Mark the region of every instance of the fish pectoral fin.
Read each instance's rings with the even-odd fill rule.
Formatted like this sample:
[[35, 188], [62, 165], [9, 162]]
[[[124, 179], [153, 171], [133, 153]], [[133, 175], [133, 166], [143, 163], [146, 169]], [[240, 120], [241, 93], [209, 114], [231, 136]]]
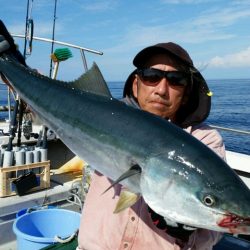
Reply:
[[186, 225], [183, 225], [183, 229], [190, 231], [193, 231], [197, 229], [198, 228]]
[[135, 204], [138, 200], [140, 196], [139, 195], [134, 193], [127, 190], [122, 190], [124, 191], [121, 191], [119, 199], [116, 205], [116, 207], [113, 213], [118, 213]]
[[113, 182], [113, 184], [106, 189], [102, 194], [104, 194], [105, 193], [115, 185], [122, 181], [123, 180], [128, 178], [134, 175], [142, 173], [141, 172], [141, 168], [140, 166], [136, 164], [137, 165], [133, 165], [130, 169], [120, 176], [117, 180]]

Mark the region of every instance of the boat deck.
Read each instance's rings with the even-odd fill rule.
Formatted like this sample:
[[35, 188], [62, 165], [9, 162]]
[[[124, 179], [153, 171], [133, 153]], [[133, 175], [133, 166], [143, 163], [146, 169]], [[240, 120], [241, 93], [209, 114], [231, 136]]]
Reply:
[[[80, 212], [80, 205], [67, 201], [71, 195], [72, 188], [79, 187], [79, 179], [82, 173], [77, 173], [70, 173], [58, 174], [50, 175], [50, 188], [38, 191], [28, 194], [21, 196], [16, 195], [12, 196], [4, 197], [0, 198], [0, 250], [16, 250], [16, 238], [13, 232], [12, 227], [14, 221], [16, 217], [16, 213], [23, 209], [25, 209], [50, 204], [57, 205], [61, 207], [65, 207], [68, 209]], [[50, 161], [50, 165], [51, 169], [57, 169], [74, 157], [74, 155], [60, 140], [52, 138], [49, 142], [48, 147], [48, 158]], [[0, 138], [1, 142], [0, 145], [4, 145], [8, 138], [2, 138], [6, 136], [1, 136]], [[32, 143], [32, 140], [27, 142]]]
[[38, 207], [47, 204], [51, 204], [62, 207], [72, 210], [80, 212], [81, 208], [79, 203], [79, 206], [75, 203], [67, 201], [71, 196], [70, 190], [74, 189], [76, 185], [78, 185], [77, 181], [76, 181], [79, 176], [79, 173], [71, 174], [67, 174], [55, 175], [51, 176], [51, 188], [22, 196], [17, 195], [8, 197], [0, 198], [0, 250], [16, 250], [16, 238], [12, 230], [12, 226], [17, 214], [20, 210], [34, 207]]

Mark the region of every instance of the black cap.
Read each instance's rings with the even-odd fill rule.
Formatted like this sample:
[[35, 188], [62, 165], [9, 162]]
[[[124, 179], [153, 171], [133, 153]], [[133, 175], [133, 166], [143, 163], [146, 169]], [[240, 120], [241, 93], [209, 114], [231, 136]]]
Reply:
[[185, 50], [180, 46], [172, 42], [167, 42], [169, 43], [159, 43], [155, 45], [151, 46], [148, 47], [140, 51], [135, 57], [133, 61], [133, 64], [138, 68], [139, 68], [145, 64], [145, 63], [151, 55], [153, 55], [157, 53], [166, 53], [166, 52], [173, 55], [175, 57], [179, 59], [185, 64], [189, 66], [193, 67], [193, 62], [186, 50]]

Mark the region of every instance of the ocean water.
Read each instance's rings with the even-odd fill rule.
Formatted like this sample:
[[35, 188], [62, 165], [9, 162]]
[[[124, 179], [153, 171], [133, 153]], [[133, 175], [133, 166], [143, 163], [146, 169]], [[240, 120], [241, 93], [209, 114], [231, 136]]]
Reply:
[[[207, 80], [209, 87], [213, 93], [212, 102], [212, 106], [210, 114], [206, 122], [209, 124], [216, 126], [246, 131], [250, 131], [250, 79], [224, 79], [222, 80]], [[250, 135], [239, 133], [229, 131], [219, 130], [224, 140], [227, 149], [233, 151], [250, 154]], [[109, 82], [108, 84], [112, 94], [116, 98], [121, 98], [123, 89], [124, 82]], [[0, 84], [0, 105], [7, 105], [7, 91], [5, 85]], [[8, 116], [8, 112], [0, 112], [0, 119], [4, 119]]]
[[[249, 99], [250, 91], [250, 79], [229, 80], [212, 80], [208, 81], [209, 86], [213, 92], [212, 105], [211, 112], [207, 120], [211, 124], [218, 126], [235, 129], [246, 131], [250, 132], [250, 97]], [[219, 130], [224, 140], [226, 147], [226, 149], [234, 151], [243, 153], [250, 154], [250, 135], [232, 132], [230, 132]]]

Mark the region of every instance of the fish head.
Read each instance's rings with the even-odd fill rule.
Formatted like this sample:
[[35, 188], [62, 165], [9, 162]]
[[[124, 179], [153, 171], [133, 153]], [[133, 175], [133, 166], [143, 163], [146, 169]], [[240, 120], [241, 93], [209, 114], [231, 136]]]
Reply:
[[250, 234], [250, 193], [248, 188], [228, 165], [223, 160], [209, 161], [211, 163], [216, 163], [220, 171], [214, 173], [201, 164], [195, 164], [190, 161], [186, 161], [182, 158], [172, 160], [168, 155], [160, 155], [149, 158], [143, 169], [140, 182], [142, 195], [146, 203], [157, 213], [163, 216], [167, 222], [176, 223], [180, 223], [191, 227], [202, 228], [222, 232], [241, 234]]

